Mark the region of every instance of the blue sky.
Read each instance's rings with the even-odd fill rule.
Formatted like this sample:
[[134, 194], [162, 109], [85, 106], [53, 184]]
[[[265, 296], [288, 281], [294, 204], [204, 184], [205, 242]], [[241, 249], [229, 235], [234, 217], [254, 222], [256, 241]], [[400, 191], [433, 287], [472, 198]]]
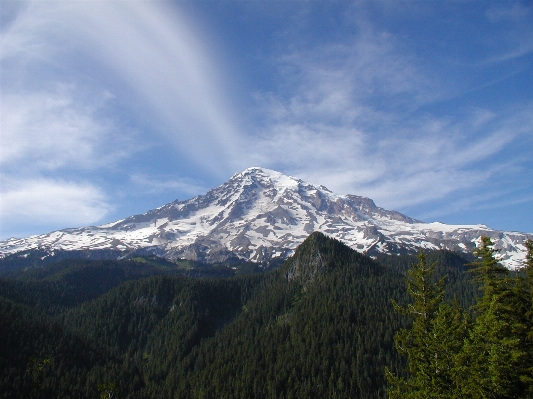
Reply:
[[58, 229], [105, 223], [155, 208], [176, 199], [185, 200], [219, 185], [248, 166], [262, 166], [326, 186], [336, 193], [368, 196], [385, 209], [393, 209], [422, 220], [458, 224], [485, 224], [494, 229], [533, 232], [533, 4], [529, 1], [177, 1], [6, 1], [0, 3], [0, 135], [0, 239], [43, 233]]

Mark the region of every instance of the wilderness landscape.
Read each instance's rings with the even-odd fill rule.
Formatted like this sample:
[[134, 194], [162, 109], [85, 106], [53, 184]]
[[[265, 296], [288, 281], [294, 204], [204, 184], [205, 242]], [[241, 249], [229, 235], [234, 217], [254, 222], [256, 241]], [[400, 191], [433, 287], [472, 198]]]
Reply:
[[259, 2], [227, 0], [78, 1], [0, 0], [0, 398], [169, 398], [533, 398], [533, 173], [533, 4], [527, 0], [416, 1], [360, 0]]
[[533, 353], [533, 242], [527, 233], [497, 231], [482, 225], [450, 225], [424, 222], [376, 206], [372, 199], [353, 195], [338, 195], [326, 188], [269, 169], [252, 167], [232, 176], [226, 183], [188, 201], [175, 201], [145, 213], [98, 226], [69, 229], [0, 242], [0, 296], [2, 321], [2, 367], [6, 372], [0, 382], [2, 397], [123, 398], [301, 398], [316, 397], [407, 398], [411, 397], [460, 398], [527, 398], [533, 391], [532, 357]]
[[[206, 398], [387, 397], [414, 397], [424, 392], [427, 397], [454, 397], [475, 398], [493, 391], [497, 397], [529, 397], [532, 386], [530, 375], [531, 292], [533, 243], [529, 243], [527, 272], [511, 277], [508, 270], [495, 264], [490, 245], [483, 246], [473, 275], [465, 270], [474, 257], [443, 250], [420, 255], [382, 255], [374, 260], [321, 233], [312, 233], [283, 265], [270, 271], [258, 272], [244, 263], [230, 267], [222, 265], [208, 277], [190, 277], [200, 266], [193, 263], [177, 264], [156, 258], [134, 258], [117, 261], [62, 261], [42, 267], [26, 267], [0, 279], [2, 374], [0, 390], [2, 397], [41, 397]], [[429, 304], [421, 305], [420, 298], [409, 298], [405, 277], [409, 269], [409, 293], [423, 293]], [[409, 355], [401, 356], [395, 347], [395, 338]], [[431, 355], [440, 354], [437, 374]], [[427, 312], [426, 325], [416, 313], [420, 311]], [[392, 305], [407, 306], [404, 316]], [[522, 305], [509, 310], [508, 304]], [[444, 292], [441, 279], [446, 275]]]

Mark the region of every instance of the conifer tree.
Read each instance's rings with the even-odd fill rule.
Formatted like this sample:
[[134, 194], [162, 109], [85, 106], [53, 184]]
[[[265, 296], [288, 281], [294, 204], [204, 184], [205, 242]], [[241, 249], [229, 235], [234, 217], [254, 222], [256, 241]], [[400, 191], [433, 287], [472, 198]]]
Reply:
[[530, 321], [531, 335], [530, 337], [533, 341], [533, 240], [529, 239], [524, 243], [527, 251], [524, 268], [524, 290], [527, 296], [529, 308], [527, 311], [527, 317]]
[[[395, 337], [396, 347], [399, 353], [407, 356], [408, 366], [408, 377], [397, 376], [386, 368], [386, 376], [390, 386], [387, 391], [389, 398], [440, 398], [447, 397], [452, 390], [451, 371], [457, 347], [461, 345], [462, 337], [457, 335], [462, 333], [466, 327], [462, 313], [457, 304], [452, 307], [443, 304], [444, 292], [444, 277], [435, 282], [434, 278], [435, 264], [428, 266], [426, 262], [425, 254], [421, 251], [418, 256], [419, 261], [408, 271], [407, 288], [413, 301], [404, 308], [394, 304], [397, 311], [411, 318], [413, 321], [411, 329], [401, 329]], [[452, 333], [453, 328], [457, 334]]]
[[461, 390], [459, 397], [472, 398], [516, 398], [521, 397], [522, 385], [521, 381], [522, 367], [525, 357], [521, 333], [522, 327], [520, 314], [513, 305], [516, 303], [515, 287], [513, 280], [509, 278], [509, 271], [498, 263], [494, 255], [493, 242], [487, 237], [482, 237], [480, 247], [474, 252], [478, 259], [471, 264], [475, 282], [479, 283], [482, 294], [474, 308], [477, 316], [461, 353], [458, 357], [458, 362], [454, 372], [456, 384]]
[[435, 377], [432, 380], [432, 384], [430, 394], [425, 397], [429, 398], [431, 397], [438, 398], [455, 398], [460, 397], [460, 388], [457, 384], [456, 377], [456, 371], [457, 357], [461, 352], [470, 327], [470, 320], [467, 314], [461, 307], [455, 297], [451, 306], [446, 303], [441, 304], [433, 322], [433, 328], [431, 332], [431, 340], [433, 347], [434, 356], [432, 363]]
[[533, 240], [529, 239], [527, 239], [525, 243], [526, 249], [527, 249], [526, 262], [526, 267], [530, 268], [528, 269], [533, 269]]
[[475, 310], [481, 315], [495, 301], [503, 305], [502, 299], [506, 296], [508, 286], [505, 286], [508, 282], [507, 278], [510, 271], [500, 264], [495, 257], [496, 250], [493, 247], [493, 243], [489, 237], [482, 236], [480, 246], [474, 251], [474, 255], [477, 257], [477, 261], [470, 263], [471, 270], [470, 271], [474, 276], [473, 282], [479, 285], [482, 294], [475, 306]]
[[528, 321], [528, 325], [529, 329], [528, 334], [528, 339], [533, 341], [533, 241], [529, 238], [524, 244], [527, 250], [525, 262], [524, 273], [524, 278], [525, 282], [524, 287], [528, 304], [528, 308], [526, 312], [526, 317]]
[[533, 397], [533, 241], [529, 238], [524, 244], [527, 250], [525, 262], [524, 273], [523, 295], [521, 299], [523, 304], [526, 334], [524, 341], [525, 352], [527, 353], [526, 357], [527, 361], [523, 366], [523, 373], [521, 377], [525, 387], [524, 391], [528, 397]]
[[100, 399], [118, 399], [118, 390], [115, 383], [113, 382], [109, 382], [111, 383], [101, 384], [98, 386], [98, 390], [100, 395]]

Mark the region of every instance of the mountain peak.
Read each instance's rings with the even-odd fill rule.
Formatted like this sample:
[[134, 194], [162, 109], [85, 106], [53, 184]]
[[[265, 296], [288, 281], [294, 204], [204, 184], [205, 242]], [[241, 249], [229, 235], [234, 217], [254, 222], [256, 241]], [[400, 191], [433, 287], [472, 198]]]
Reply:
[[251, 179], [255, 181], [269, 182], [277, 186], [285, 186], [292, 187], [297, 185], [302, 182], [301, 180], [291, 176], [286, 175], [280, 172], [265, 168], [257, 167], [251, 167], [246, 169], [242, 172], [233, 175], [230, 181], [235, 180], [242, 180]]
[[290, 281], [296, 281], [303, 285], [304, 289], [318, 277], [346, 264], [358, 264], [360, 268], [364, 264], [372, 263], [371, 260], [365, 257], [342, 242], [333, 238], [327, 236], [320, 232], [314, 232], [308, 237], [297, 247], [293, 256], [283, 265], [285, 278]]
[[235, 179], [242, 178], [248, 176], [254, 176], [271, 178], [275, 178], [280, 176], [286, 176], [280, 172], [273, 170], [261, 167], [248, 167], [244, 171], [234, 174], [231, 179]]
[[236, 174], [237, 175], [252, 174], [256, 173], [260, 174], [275, 175], [281, 174], [280, 172], [266, 168], [257, 166], [253, 166], [255, 167], [249, 167], [245, 169], [245, 170], [241, 172]]
[[146, 251], [171, 259], [182, 258], [214, 263], [234, 258], [263, 262], [275, 257], [287, 258], [313, 232], [318, 231], [338, 240], [352, 248], [369, 255], [381, 253], [412, 253], [420, 250], [445, 249], [471, 252], [482, 235], [491, 237], [502, 255], [502, 263], [511, 268], [521, 267], [526, 252], [524, 241], [530, 236], [526, 234], [496, 231], [483, 226], [447, 225], [436, 223], [424, 223], [397, 212], [378, 207], [371, 199], [355, 195], [338, 195], [322, 186], [317, 186], [273, 170], [259, 167], [252, 167], [232, 176], [227, 182], [203, 195], [184, 201], [175, 201], [145, 213], [100, 226], [64, 230], [22, 239], [11, 239], [0, 243], [0, 257], [32, 249], [75, 251], [109, 250], [124, 252]]
[[230, 182], [234, 181], [243, 182], [246, 184], [255, 182], [265, 186], [272, 186], [277, 190], [283, 192], [286, 190], [297, 192], [310, 191], [320, 191], [321, 194], [336, 199], [334, 198], [340, 197], [323, 185], [315, 185], [293, 176], [287, 175], [277, 171], [260, 167], [250, 167], [239, 173], [232, 176]]

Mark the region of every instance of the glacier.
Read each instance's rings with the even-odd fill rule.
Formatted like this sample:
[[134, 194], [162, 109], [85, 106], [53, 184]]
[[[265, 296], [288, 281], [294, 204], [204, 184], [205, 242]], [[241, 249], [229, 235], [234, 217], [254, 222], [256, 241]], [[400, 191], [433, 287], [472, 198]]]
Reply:
[[259, 262], [278, 257], [285, 258], [291, 255], [296, 247], [312, 232], [319, 231], [343, 242], [356, 250], [369, 255], [414, 253], [420, 250], [446, 249], [471, 253], [483, 235], [493, 239], [501, 263], [512, 270], [524, 265], [526, 250], [524, 243], [532, 234], [494, 230], [484, 225], [449, 225], [438, 222], [425, 223], [397, 212], [377, 207], [372, 199], [355, 195], [337, 195], [323, 186], [317, 186], [297, 178], [264, 168], [252, 167], [234, 175], [224, 184], [201, 195], [185, 201], [175, 201], [145, 213], [98, 226], [66, 229], [24, 238], [13, 238], [0, 242], [0, 257], [36, 249], [45, 251], [114, 250], [125, 254], [140, 250], [170, 259], [189, 259], [210, 263], [236, 259]]

